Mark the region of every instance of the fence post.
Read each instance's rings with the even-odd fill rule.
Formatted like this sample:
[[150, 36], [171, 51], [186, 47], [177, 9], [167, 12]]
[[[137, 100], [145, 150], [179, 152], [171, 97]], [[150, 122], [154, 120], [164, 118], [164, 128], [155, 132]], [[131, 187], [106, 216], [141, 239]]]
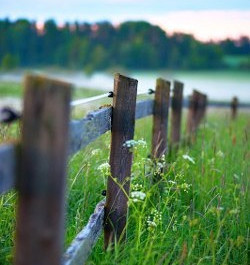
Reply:
[[202, 114], [202, 118], [203, 120], [206, 114], [207, 104], [207, 95], [205, 94], [203, 94], [203, 99]]
[[108, 179], [107, 188], [107, 195], [105, 208], [104, 229], [104, 246], [106, 250], [110, 244], [112, 245], [116, 242], [124, 241], [126, 234], [127, 204], [128, 200], [130, 185], [130, 178], [132, 162], [132, 153], [129, 149], [125, 141], [132, 140], [134, 135], [135, 117], [137, 86], [138, 81], [116, 73], [114, 83], [114, 90], [113, 105], [111, 137], [110, 166], [111, 175]]
[[30, 75], [25, 78], [25, 92], [22, 131], [21, 155], [20, 168], [20, 174], [17, 180], [18, 199], [17, 220], [16, 245], [15, 252], [15, 265], [57, 265], [61, 264], [63, 242], [64, 208], [64, 196], [66, 165], [68, 142], [68, 132], [70, 105], [71, 85], [66, 83], [48, 79], [40, 76], [34, 76]]
[[204, 107], [204, 103], [205, 97], [204, 99], [204, 94], [203, 94], [199, 92], [198, 91], [198, 96], [197, 101], [198, 99], [197, 106], [197, 111], [195, 121], [196, 119], [196, 129], [197, 129], [201, 122], [203, 118]]
[[172, 147], [177, 146], [179, 144], [181, 136], [181, 122], [182, 110], [183, 92], [183, 88], [184, 84], [180, 82], [176, 81], [174, 81], [174, 85], [173, 92], [171, 108], [172, 112], [171, 113], [171, 143]]
[[170, 82], [164, 80], [160, 78], [159, 77], [156, 81], [155, 100], [154, 105], [153, 122], [152, 145], [152, 157], [153, 159], [157, 159], [159, 158], [166, 153], [167, 149], [167, 138], [168, 116], [169, 101], [170, 87]]
[[237, 97], [233, 97], [231, 104], [231, 118], [234, 120], [235, 119], [237, 115], [238, 103], [238, 99]]
[[195, 90], [193, 90], [193, 92], [191, 96], [189, 97], [189, 101], [187, 121], [187, 132], [189, 140], [194, 140], [194, 135], [197, 128], [197, 112], [198, 108], [199, 92]]

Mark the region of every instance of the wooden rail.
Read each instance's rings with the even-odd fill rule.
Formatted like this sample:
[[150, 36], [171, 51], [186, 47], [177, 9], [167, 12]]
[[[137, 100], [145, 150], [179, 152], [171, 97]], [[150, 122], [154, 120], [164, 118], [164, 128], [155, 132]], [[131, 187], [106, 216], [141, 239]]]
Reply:
[[4, 193], [14, 188], [15, 184], [17, 168], [16, 149], [16, 145], [15, 147], [12, 143], [7, 145], [2, 145], [0, 148], [0, 194]]
[[[15, 265], [60, 265], [75, 265], [84, 264], [104, 227], [105, 233], [105, 247], [126, 240], [126, 226], [127, 202], [129, 194], [130, 174], [132, 162], [132, 155], [126, 145], [126, 140], [132, 140], [133, 136], [135, 120], [153, 115], [152, 158], [159, 159], [167, 150], [167, 137], [169, 104], [172, 108], [171, 133], [172, 144], [178, 144], [180, 139], [181, 110], [188, 107], [188, 118], [187, 129], [189, 134], [194, 135], [206, 113], [207, 97], [198, 91], [194, 91], [190, 102], [182, 98], [183, 84], [179, 82], [174, 82], [174, 91], [172, 104], [169, 94], [170, 90], [170, 83], [162, 79], [157, 80], [155, 98], [136, 102], [136, 93], [137, 81], [118, 74], [115, 78], [113, 107], [106, 107], [89, 113], [84, 119], [69, 121], [70, 93], [71, 85], [38, 76], [27, 76], [23, 119], [21, 144], [7, 144], [0, 146], [0, 195], [14, 188], [18, 191], [19, 200], [18, 206], [15, 260]], [[110, 160], [111, 170], [107, 188], [107, 199], [98, 204], [88, 223], [77, 236], [61, 259], [63, 236], [64, 194], [67, 157], [72, 156], [102, 135], [111, 130], [112, 139]], [[232, 105], [232, 118], [236, 117], [237, 107], [248, 105], [241, 105], [234, 99]], [[212, 103], [212, 106], [225, 107], [224, 103], [217, 104]]]
[[[104, 108], [89, 113], [85, 119], [79, 120], [74, 120], [70, 122], [69, 127], [70, 132], [69, 141], [68, 154], [72, 155], [76, 153], [82, 149], [102, 135], [111, 129], [111, 125], [112, 107]], [[15, 151], [17, 146], [14, 144], [9, 144], [0, 146], [0, 194], [7, 192], [15, 187], [16, 173], [16, 165], [18, 161], [19, 154]], [[153, 100], [145, 100], [137, 102], [136, 107], [136, 119], [140, 119], [153, 114]]]
[[70, 246], [67, 250], [63, 257], [63, 265], [75, 265], [84, 264], [88, 257], [91, 252], [92, 249], [99, 237], [103, 229], [104, 211], [105, 200], [104, 200], [97, 204], [97, 205], [93, 214], [91, 215], [89, 220], [87, 224], [83, 229], [76, 237]]

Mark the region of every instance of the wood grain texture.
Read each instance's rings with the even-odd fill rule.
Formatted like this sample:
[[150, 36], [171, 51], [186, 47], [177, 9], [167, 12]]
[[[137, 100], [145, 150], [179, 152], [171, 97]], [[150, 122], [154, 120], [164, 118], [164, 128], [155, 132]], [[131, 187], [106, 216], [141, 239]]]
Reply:
[[182, 112], [183, 94], [183, 90], [184, 84], [180, 82], [176, 81], [174, 81], [173, 96], [171, 102], [171, 127], [170, 125], [171, 133], [171, 145], [173, 146], [177, 145], [180, 141], [181, 135], [181, 124]]
[[167, 140], [168, 118], [168, 113], [170, 97], [169, 98], [170, 90], [170, 82], [164, 80], [160, 78], [156, 81], [155, 99], [154, 108], [153, 122], [152, 145], [152, 151], [151, 153], [152, 157], [157, 159], [164, 155], [167, 150]]
[[101, 234], [103, 227], [104, 214], [104, 210], [105, 200], [103, 200], [97, 205], [93, 214], [91, 215], [87, 224], [83, 229], [76, 237], [64, 255], [64, 258], [63, 265], [84, 265], [87, 260], [91, 252], [93, 247], [95, 246], [96, 242]]
[[206, 103], [207, 98], [205, 94], [199, 93], [198, 102], [198, 108], [196, 116], [196, 120], [197, 126], [197, 128], [203, 119], [205, 115]]
[[[70, 134], [69, 153], [71, 156], [86, 146], [111, 129], [111, 125], [112, 107], [107, 108], [103, 108], [89, 113], [85, 119], [79, 120], [74, 120], [70, 122]], [[153, 100], [143, 100], [136, 103], [136, 119], [140, 119], [153, 114]]]
[[136, 105], [136, 117], [134, 118], [139, 119], [152, 115], [153, 115], [154, 104], [154, 100], [150, 99], [148, 100], [146, 100], [138, 101]]
[[[111, 122], [112, 108], [110, 107], [108, 108], [103, 108], [89, 113], [84, 119], [80, 120], [71, 120], [69, 126], [70, 130], [68, 154], [72, 155], [82, 149], [102, 135], [111, 129]], [[7, 192], [14, 187], [16, 176], [16, 164], [18, 159], [16, 154], [14, 145], [7, 144], [0, 147], [0, 194]], [[136, 105], [136, 119], [140, 119], [149, 116], [153, 114], [153, 105], [154, 101], [150, 99], [148, 100], [138, 101]]]
[[189, 102], [187, 118], [187, 132], [188, 136], [193, 137], [197, 128], [197, 115], [199, 98], [199, 94], [200, 94], [197, 90], [193, 90], [193, 92], [191, 96], [189, 98]]
[[0, 146], [0, 194], [2, 194], [9, 191], [15, 187], [16, 173], [17, 164], [16, 147], [12, 144], [7, 144]]
[[20, 174], [17, 181], [18, 197], [17, 222], [15, 265], [61, 265], [63, 240], [64, 214], [64, 197], [68, 140], [68, 134], [70, 106], [71, 85], [39, 76], [34, 76], [30, 75], [25, 78], [25, 90], [22, 135], [22, 140], [20, 164]]
[[78, 151], [85, 147], [90, 143], [97, 139], [97, 138], [111, 129], [111, 119], [112, 109], [111, 107], [109, 108], [105, 108], [89, 113], [86, 118], [83, 119], [78, 121], [77, 120], [73, 121], [70, 122], [70, 137], [69, 150], [69, 154], [72, 155]]
[[104, 244], [106, 249], [110, 243], [111, 244], [124, 240], [126, 234], [125, 230], [127, 214], [127, 204], [130, 186], [130, 180], [132, 161], [132, 153], [126, 145], [126, 141], [132, 140], [134, 135], [135, 115], [136, 103], [137, 85], [138, 81], [121, 75], [117, 74], [114, 81], [114, 92], [113, 103], [112, 124], [111, 146], [110, 159], [110, 167], [111, 175], [108, 179], [107, 190], [107, 198], [105, 208], [104, 237]]

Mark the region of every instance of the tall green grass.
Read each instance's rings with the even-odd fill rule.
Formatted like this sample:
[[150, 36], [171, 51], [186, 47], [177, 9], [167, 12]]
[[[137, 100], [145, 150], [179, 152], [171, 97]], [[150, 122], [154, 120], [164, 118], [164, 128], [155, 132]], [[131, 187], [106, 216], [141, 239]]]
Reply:
[[[223, 115], [209, 115], [208, 120], [199, 130], [195, 144], [191, 146], [184, 146], [174, 155], [159, 163], [166, 163], [167, 171], [162, 175], [162, 179], [158, 184], [152, 185], [152, 179], [157, 170], [147, 156], [150, 150], [149, 146], [140, 150], [135, 150], [132, 180], [132, 191], [144, 192], [146, 196], [144, 200], [135, 200], [131, 198], [129, 202], [128, 234], [126, 246], [116, 246], [115, 251], [103, 252], [102, 240], [99, 241], [87, 264], [247, 264], [247, 242], [249, 234], [249, 203], [247, 199], [249, 168], [249, 125], [247, 115], [241, 115], [236, 122], [232, 122]], [[149, 135], [142, 135], [141, 132], [150, 131], [151, 125], [142, 121], [137, 126], [137, 138], [144, 137], [149, 140]]]
[[[127, 230], [127, 240], [125, 245], [116, 245], [114, 251], [103, 252], [103, 237], [99, 239], [89, 259], [87, 264], [215, 264], [248, 264], [247, 258], [250, 216], [248, 196], [249, 178], [249, 114], [240, 114], [236, 121], [230, 121], [227, 115], [223, 113], [210, 113], [198, 132], [196, 140], [192, 146], [183, 144], [177, 153], [173, 153], [154, 165], [148, 157], [150, 153], [151, 131], [152, 126], [151, 117], [139, 120], [136, 124], [135, 140], [145, 139], [146, 145], [140, 142], [133, 148], [134, 160], [132, 171], [131, 190], [133, 196], [129, 199], [129, 212]], [[102, 165], [109, 161], [110, 133], [107, 133], [72, 158], [68, 165], [67, 204], [65, 249], [77, 234], [87, 222], [97, 203], [103, 198], [102, 190], [106, 189], [106, 182], [108, 171], [103, 170]], [[0, 197], [0, 265], [6, 265], [11, 264], [13, 257], [13, 249], [15, 233], [15, 215], [16, 195], [14, 191]], [[8, 127], [1, 127], [1, 143], [19, 136], [19, 128], [16, 124]], [[159, 183], [153, 184], [152, 180], [162, 165], [166, 168]]]

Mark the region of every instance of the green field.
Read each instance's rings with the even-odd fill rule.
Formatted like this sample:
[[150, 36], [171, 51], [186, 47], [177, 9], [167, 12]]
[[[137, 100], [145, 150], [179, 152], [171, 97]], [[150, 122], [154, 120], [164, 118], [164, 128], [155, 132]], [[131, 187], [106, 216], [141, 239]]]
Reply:
[[[250, 207], [248, 198], [250, 149], [249, 142], [249, 113], [241, 113], [236, 121], [231, 121], [227, 112], [210, 112], [198, 132], [196, 142], [191, 146], [183, 145], [177, 153], [167, 156], [154, 168], [151, 160], [147, 158], [150, 153], [150, 145], [152, 124], [150, 117], [136, 122], [135, 140], [145, 139], [146, 144], [138, 144], [134, 150], [131, 191], [135, 194], [145, 194], [142, 199], [134, 197], [130, 199], [129, 204], [128, 232], [126, 246], [115, 246], [115, 251], [103, 252], [103, 237], [99, 239], [87, 264], [136, 264], [225, 264], [248, 264], [248, 245], [250, 216], [249, 211]], [[68, 167], [67, 211], [65, 245], [65, 249], [86, 223], [96, 204], [104, 197], [100, 194], [106, 187], [107, 171], [100, 166], [107, 162], [109, 158], [110, 133], [109, 132], [70, 159]], [[11, 264], [13, 254], [16, 194], [12, 192], [0, 197], [0, 265], [6, 265]], [[4, 142], [14, 138], [18, 138], [20, 133], [17, 124], [9, 127], [1, 126], [0, 142]], [[162, 164], [167, 168], [166, 172], [159, 183], [152, 185], [152, 178]], [[20, 95], [17, 88], [16, 95]]]

